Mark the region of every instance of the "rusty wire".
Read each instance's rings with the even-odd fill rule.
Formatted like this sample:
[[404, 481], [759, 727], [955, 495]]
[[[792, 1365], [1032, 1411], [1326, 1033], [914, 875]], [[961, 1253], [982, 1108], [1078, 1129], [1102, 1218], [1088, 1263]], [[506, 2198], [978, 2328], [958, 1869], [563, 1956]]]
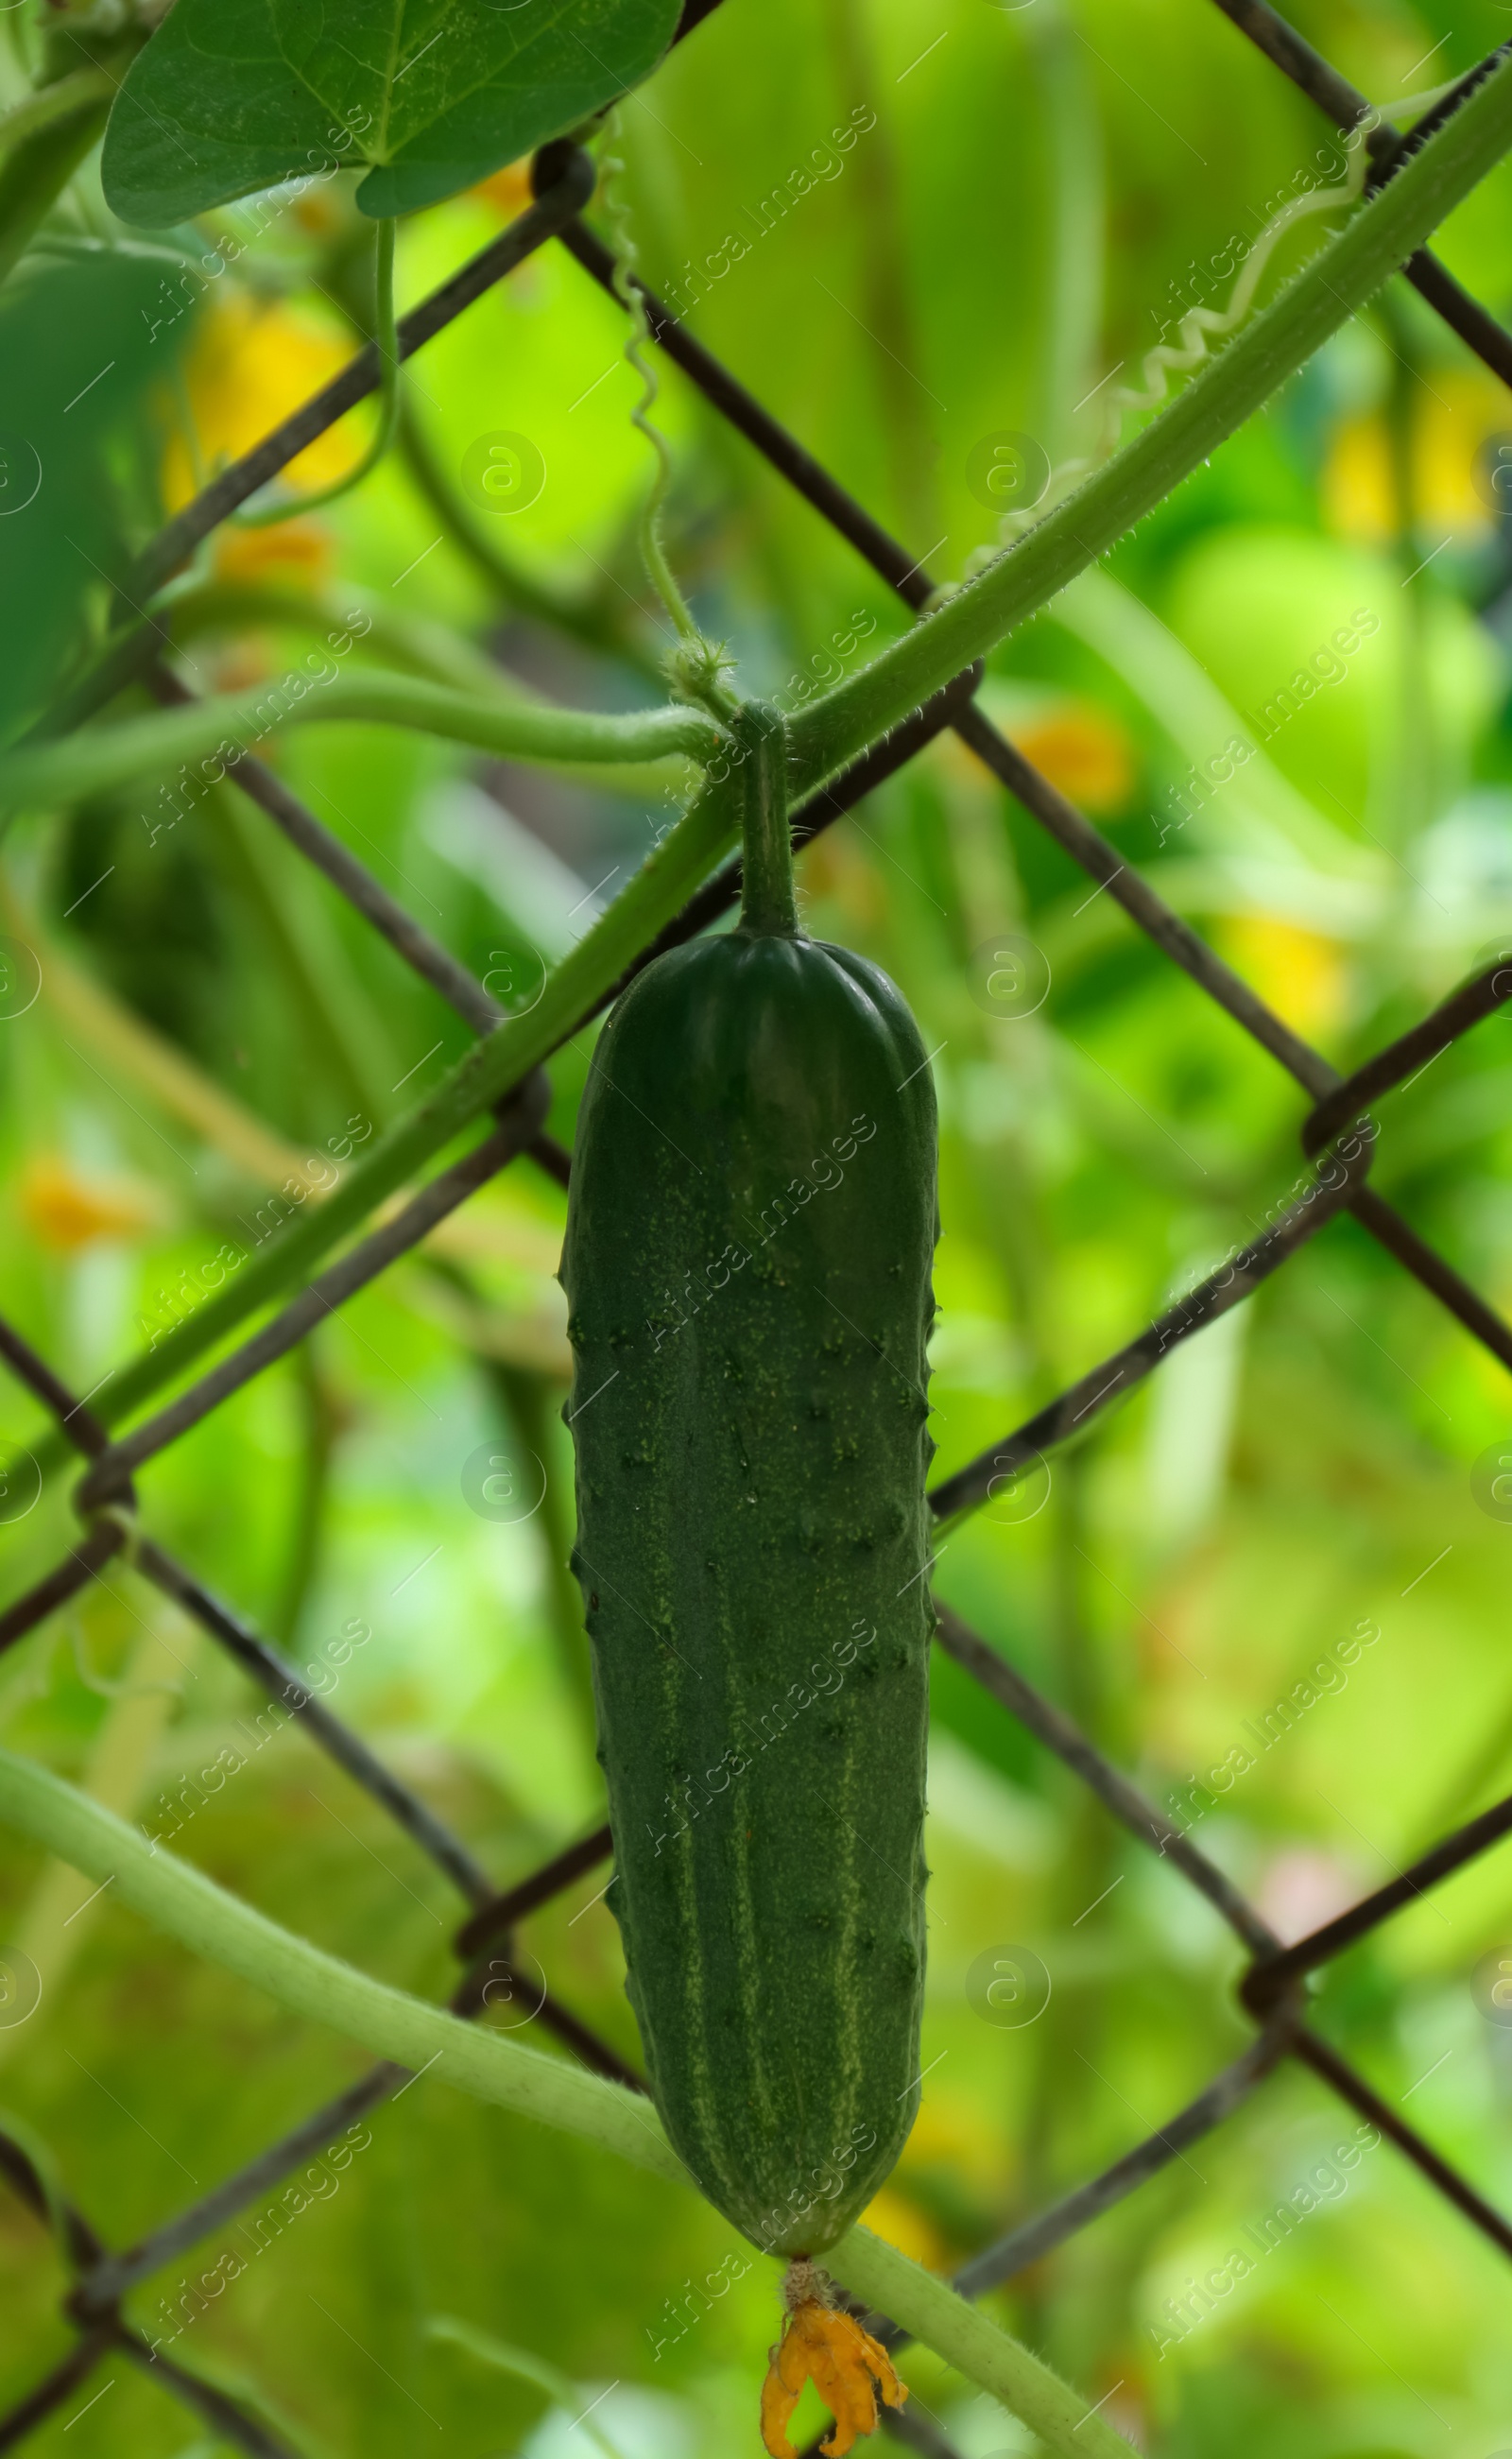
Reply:
[[[1183, 1341], [1245, 1298], [1345, 1208], [1502, 1364], [1512, 1366], [1512, 1330], [1368, 1183], [1378, 1136], [1368, 1107], [1512, 998], [1512, 967], [1491, 966], [1345, 1079], [1277, 1017], [975, 705], [979, 667], [963, 675], [794, 814], [794, 844], [801, 847], [950, 727], [1142, 932], [1291, 1074], [1312, 1101], [1298, 1134], [1313, 1169], [1302, 1193], [1270, 1228], [1065, 1392], [932, 1491], [938, 1521], [971, 1510], [1036, 1459], [1082, 1436]], [[494, 1130], [173, 1402], [116, 1440], [13, 1328], [0, 1319], [0, 1355], [89, 1465], [75, 1492], [82, 1531], [61, 1563], [0, 1614], [0, 1651], [16, 1643], [124, 1553], [277, 1700], [445, 1873], [469, 1909], [454, 1940], [463, 1973], [450, 2005], [462, 2017], [482, 2011], [489, 1974], [514, 1980], [512, 1939], [517, 1923], [613, 1853], [606, 1825], [501, 1893], [444, 1823], [305, 1686], [275, 1648], [137, 1525], [131, 1473], [304, 1338], [318, 1322], [415, 1245], [446, 1212], [523, 1152], [565, 1184], [569, 1157], [543, 1133], [544, 1080], [537, 1075], [501, 1108]], [[1025, 2217], [964, 2265], [954, 2284], [973, 2298], [1039, 2261], [1223, 2122], [1286, 2060], [1294, 2058], [1376, 2126], [1491, 2243], [1512, 2256], [1512, 2226], [1305, 2021], [1305, 1979], [1512, 1830], [1512, 1797], [1461, 1825], [1389, 1883], [1292, 1946], [1284, 1945], [1217, 1865], [982, 1637], [937, 1601], [938, 1645], [1101, 1800], [1110, 1816], [1204, 1895], [1250, 1954], [1238, 1999], [1258, 2027], [1252, 2044], [1166, 2125], [1044, 2211]], [[410, 2082], [409, 2070], [386, 2060], [134, 2247], [112, 2252], [82, 2213], [50, 2190], [23, 2145], [0, 2131], [0, 2176], [56, 2241], [74, 2281], [64, 2305], [77, 2343], [0, 2422], [0, 2450], [16, 2448], [113, 2354], [146, 2367], [218, 2433], [262, 2459], [295, 2459], [286, 2443], [242, 2404], [149, 2347], [121, 2314], [122, 2299]], [[190, 503], [141, 556], [122, 599], [138, 617], [52, 714], [46, 730], [65, 730], [139, 676], [166, 702], [187, 697], [160, 659], [169, 642], [145, 602], [194, 546], [377, 383], [372, 347]], [[935, 586], [925, 571], [648, 289], [643, 292], [651, 335], [723, 416], [916, 612]], [[234, 781], [338, 893], [480, 1035], [500, 1020], [490, 995], [262, 765], [248, 757]], [[416, 349], [534, 250], [555, 237], [600, 286], [613, 290], [613, 258], [579, 217], [595, 184], [589, 158], [559, 144], [536, 158], [534, 205], [400, 325], [402, 356]], [[1342, 127], [1362, 116], [1366, 99], [1262, 0], [1216, 0], [1234, 25]], [[1512, 384], [1512, 339], [1423, 249], [1402, 270], [1470, 349]], [[624, 977], [714, 922], [739, 895], [738, 861], [709, 880]], [[642, 2091], [644, 2082], [548, 1990], [538, 2016], [589, 2067]], [[914, 2448], [946, 2455], [950, 2448], [928, 2419], [888, 2410], [886, 2427]], [[1382, 128], [1372, 137], [1373, 181], [1387, 179], [1412, 141]], [[719, 3], [687, 0], [680, 39]], [[871, 2325], [894, 2345], [904, 2336], [883, 2316]], [[619, 983], [573, 1029], [608, 1005]]]

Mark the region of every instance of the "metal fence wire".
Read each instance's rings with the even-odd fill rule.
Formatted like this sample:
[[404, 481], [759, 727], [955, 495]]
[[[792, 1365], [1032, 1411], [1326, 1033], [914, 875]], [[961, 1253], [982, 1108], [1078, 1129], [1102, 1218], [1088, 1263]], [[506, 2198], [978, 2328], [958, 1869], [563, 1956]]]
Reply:
[[[1345, 1079], [1270, 1009], [979, 709], [973, 668], [793, 814], [796, 846], [815, 836], [949, 727], [1135, 924], [1292, 1075], [1311, 1099], [1300, 1140], [1312, 1167], [1302, 1193], [1252, 1243], [1035, 1416], [932, 1491], [939, 1522], [981, 1505], [990, 1489], [1090, 1426], [1186, 1338], [1244, 1298], [1345, 1209], [1506, 1367], [1512, 1368], [1512, 1330], [1369, 1184], [1377, 1134], [1367, 1108], [1512, 998], [1512, 965], [1493, 965]], [[0, 1650], [17, 1643], [122, 1555], [211, 1635], [403, 1829], [452, 1881], [468, 1911], [454, 1942], [463, 1973], [450, 2006], [461, 2017], [479, 2013], [490, 1976], [509, 1975], [516, 1923], [613, 1852], [606, 1825], [502, 1895], [465, 1846], [246, 1621], [146, 1533], [137, 1521], [131, 1475], [282, 1356], [522, 1152], [565, 1185], [570, 1157], [541, 1130], [546, 1086], [539, 1073], [500, 1106], [494, 1129], [182, 1394], [116, 1440], [15, 1330], [0, 1320], [0, 1353], [90, 1465], [75, 1494], [81, 1531], [57, 1567], [0, 1613]], [[1306, 1978], [1494, 1844], [1512, 1825], [1512, 1795], [1457, 1830], [1354, 1907], [1289, 1947], [1201, 1849], [999, 1654], [941, 1602], [937, 1643], [1136, 1837], [1176, 1867], [1228, 1924], [1250, 1957], [1238, 1995], [1257, 2028], [1252, 2044], [1188, 2105], [1104, 2171], [974, 2256], [954, 2283], [969, 2299], [1012, 2279], [1137, 2189], [1228, 2116], [1283, 2060], [1300, 2061], [1383, 2135], [1489, 2240], [1512, 2257], [1512, 2225], [1306, 2021]], [[265, 2459], [298, 2458], [249, 2408], [149, 2344], [121, 2311], [125, 2296], [265, 2194], [360, 2116], [403, 2090], [410, 2070], [387, 2061], [133, 2247], [112, 2251], [78, 2209], [56, 2196], [21, 2143], [0, 2132], [0, 2172], [57, 2243], [74, 2281], [64, 2309], [77, 2335], [70, 2353], [0, 2421], [0, 2450], [18, 2447], [112, 2356], [146, 2366], [220, 2437]], [[915, 611], [933, 595], [932, 578], [648, 289], [642, 291], [652, 337], [705, 397]], [[614, 258], [580, 217], [596, 184], [588, 156], [566, 142], [543, 148], [532, 167], [536, 201], [508, 229], [399, 324], [400, 355], [410, 356], [534, 251], [556, 240], [613, 296]], [[349, 903], [480, 1036], [502, 1020], [494, 1001], [263, 764], [247, 755], [234, 781]], [[378, 350], [369, 345], [328, 385], [198, 495], [140, 556], [123, 594], [138, 609], [206, 536], [379, 382]], [[1216, 0], [1228, 17], [1338, 126], [1351, 127], [1368, 109], [1365, 98], [1262, 0]], [[1512, 386], [1512, 338], [1423, 250], [1401, 270], [1469, 348]], [[136, 676], [174, 703], [189, 695], [159, 662], [166, 639], [150, 620], [53, 714], [55, 728], [76, 721]], [[640, 2090], [644, 2082], [548, 1990], [537, 2017], [587, 2067]], [[739, 895], [738, 862], [708, 882], [632, 969], [712, 924]], [[948, 2459], [951, 2446], [917, 2409], [883, 2411], [890, 2434]], [[1414, 141], [1382, 125], [1370, 137], [1371, 185], [1385, 182]], [[1438, 124], [1488, 68], [1484, 62], [1430, 116]], [[719, 3], [689, 0], [679, 40]], [[903, 2336], [884, 2316], [869, 2325], [892, 2345]]]

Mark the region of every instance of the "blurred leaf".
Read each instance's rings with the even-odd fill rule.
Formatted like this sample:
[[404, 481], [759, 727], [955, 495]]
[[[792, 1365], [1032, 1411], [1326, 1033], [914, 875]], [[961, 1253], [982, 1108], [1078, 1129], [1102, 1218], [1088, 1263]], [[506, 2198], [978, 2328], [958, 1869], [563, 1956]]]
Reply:
[[0, 731], [7, 735], [50, 694], [61, 662], [77, 634], [87, 597], [109, 583], [121, 566], [121, 494], [116, 468], [116, 448], [140, 425], [148, 387], [170, 380], [177, 351], [190, 323], [178, 291], [165, 318], [161, 296], [169, 287], [164, 262], [102, 255], [63, 263], [32, 262], [0, 295]]

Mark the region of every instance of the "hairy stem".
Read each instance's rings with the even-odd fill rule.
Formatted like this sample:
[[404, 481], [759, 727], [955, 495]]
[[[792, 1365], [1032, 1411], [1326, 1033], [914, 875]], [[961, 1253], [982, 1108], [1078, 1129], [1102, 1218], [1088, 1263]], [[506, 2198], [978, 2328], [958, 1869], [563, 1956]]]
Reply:
[[[235, 695], [219, 696], [15, 752], [0, 763], [0, 808], [48, 808], [191, 763], [234, 767], [226, 752], [250, 749], [275, 729], [309, 723], [356, 722], [412, 727], [515, 760], [591, 764], [650, 761], [680, 752], [707, 763], [719, 748], [719, 730], [702, 711], [670, 705], [619, 717], [456, 691], [403, 673], [371, 670], [344, 674], [333, 667], [328, 675], [300, 674]], [[295, 682], [301, 696], [288, 698]]]
[[[432, 2065], [440, 2079], [479, 2098], [587, 2139], [662, 2178], [693, 2183], [640, 2096], [572, 2063], [491, 2033], [371, 1979], [277, 1925], [37, 1764], [0, 1751], [0, 1818], [116, 1894], [159, 1930], [306, 2018], [343, 2032], [376, 2053], [417, 2069]], [[1062, 2459], [1129, 2459], [1129, 2446], [1035, 2357], [941, 2282], [864, 2229], [855, 2228], [825, 2256], [827, 2269], [1015, 2412]]]
[[741, 929], [755, 935], [794, 936], [798, 929], [787, 788], [787, 730], [782, 717], [767, 704], [753, 702], [743, 706], [732, 725], [735, 746], [729, 758], [741, 761], [744, 874]]
[[1025, 2423], [1046, 2448], [1070, 2459], [1130, 2459], [1130, 2445], [1036, 2356], [942, 2281], [864, 2228], [856, 2226], [823, 2256], [824, 2267], [854, 2295], [888, 2315]]
[[146, 26], [136, 21], [116, 34], [91, 33], [59, 19], [61, 11], [35, 10], [42, 39], [42, 63], [37, 90], [18, 103], [0, 124], [0, 283], [8, 276], [104, 129], [114, 93], [147, 36]]

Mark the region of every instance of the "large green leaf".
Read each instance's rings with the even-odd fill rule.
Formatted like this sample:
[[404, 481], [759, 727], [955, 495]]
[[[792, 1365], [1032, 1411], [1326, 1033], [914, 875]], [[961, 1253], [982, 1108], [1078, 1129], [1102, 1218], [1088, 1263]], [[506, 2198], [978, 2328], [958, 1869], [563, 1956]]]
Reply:
[[128, 222], [163, 228], [237, 196], [345, 163], [370, 165], [358, 200], [374, 217], [412, 211], [463, 188], [540, 143], [572, 128], [649, 72], [672, 38], [680, 0], [180, 0], [135, 63], [115, 103], [105, 141], [103, 173], [107, 201]]

